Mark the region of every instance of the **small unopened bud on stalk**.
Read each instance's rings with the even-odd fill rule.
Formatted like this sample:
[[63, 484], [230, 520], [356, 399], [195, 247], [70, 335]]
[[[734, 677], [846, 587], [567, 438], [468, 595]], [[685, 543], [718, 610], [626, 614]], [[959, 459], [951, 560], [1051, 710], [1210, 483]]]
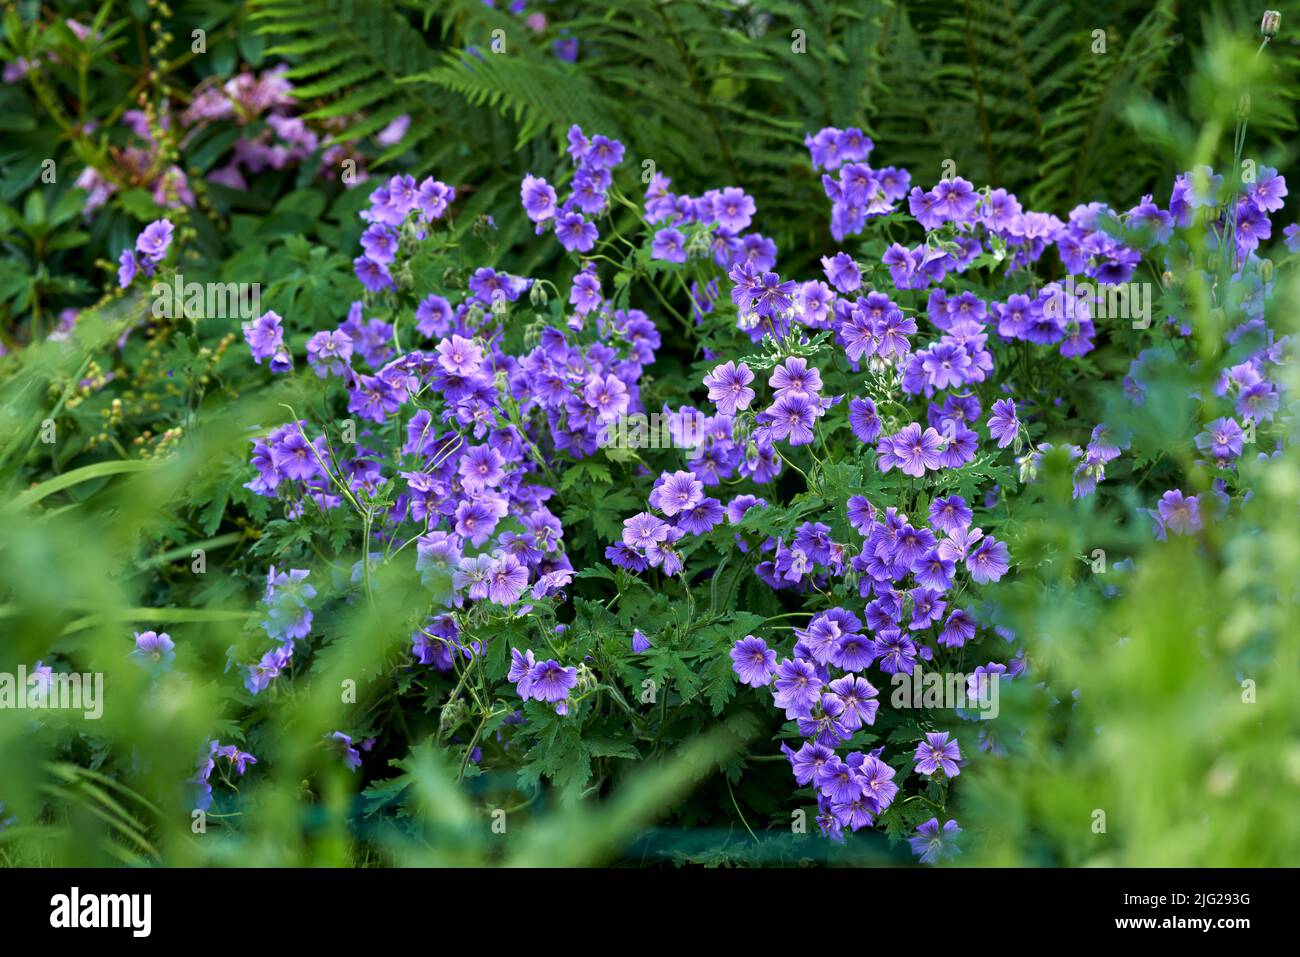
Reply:
[[1278, 34], [1280, 27], [1280, 12], [1275, 10], [1266, 10], [1263, 15], [1261, 23], [1261, 34], [1266, 38], [1270, 38], [1274, 37]]

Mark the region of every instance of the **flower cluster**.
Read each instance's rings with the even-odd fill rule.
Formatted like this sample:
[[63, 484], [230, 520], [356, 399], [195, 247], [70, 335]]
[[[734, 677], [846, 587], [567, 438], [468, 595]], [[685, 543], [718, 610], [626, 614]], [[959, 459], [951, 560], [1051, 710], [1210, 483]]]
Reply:
[[556, 237], [567, 251], [584, 253], [591, 250], [599, 236], [596, 226], [585, 217], [597, 217], [605, 211], [608, 203], [606, 194], [612, 182], [612, 170], [621, 164], [625, 152], [622, 143], [597, 134], [589, 139], [578, 126], [574, 124], [568, 132], [568, 152], [575, 165], [569, 194], [562, 204], [557, 204], [557, 191], [543, 178], [526, 175], [521, 183], [521, 198], [526, 215], [534, 223], [539, 234], [548, 226], [553, 226]]

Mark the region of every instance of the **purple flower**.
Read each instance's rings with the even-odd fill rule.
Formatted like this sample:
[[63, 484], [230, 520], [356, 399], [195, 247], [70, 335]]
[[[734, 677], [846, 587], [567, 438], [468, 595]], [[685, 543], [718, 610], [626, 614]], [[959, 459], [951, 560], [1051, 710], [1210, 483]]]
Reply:
[[941, 770], [944, 775], [950, 778], [958, 776], [960, 772], [957, 762], [962, 758], [957, 740], [949, 740], [950, 736], [947, 732], [937, 733], [926, 733], [926, 740], [918, 744], [915, 755], [916, 764], [915, 769], [919, 774], [930, 775]]
[[353, 350], [351, 337], [341, 331], [337, 330], [332, 332], [323, 331], [315, 333], [307, 342], [308, 361], [318, 377], [323, 378], [329, 375], [343, 376], [345, 371], [349, 366]]
[[670, 517], [693, 508], [703, 500], [703, 484], [693, 472], [678, 471], [672, 474], [665, 472], [655, 484], [648, 499], [650, 505]]
[[680, 231], [674, 228], [666, 228], [656, 232], [652, 244], [651, 256], [653, 259], [676, 263], [685, 263], [686, 259], [685, 242], [685, 237]]
[[567, 251], [587, 252], [593, 247], [598, 236], [596, 228], [593, 224], [587, 222], [581, 214], [575, 213], [566, 213], [559, 216], [556, 228], [556, 236]]
[[553, 659], [535, 664], [529, 675], [529, 694], [536, 700], [554, 703], [568, 699], [569, 691], [577, 685], [577, 669], [572, 667], [566, 668], [561, 666], [558, 661]]
[[668, 538], [669, 526], [656, 516], [649, 512], [643, 512], [625, 520], [622, 538], [624, 544], [632, 548], [645, 549], [664, 541]]
[[531, 697], [531, 674], [537, 662], [531, 649], [522, 654], [517, 649], [511, 648], [511, 662], [506, 679], [516, 684], [517, 693], [526, 700]]
[[602, 300], [599, 278], [591, 271], [585, 270], [580, 272], [574, 277], [569, 301], [574, 306], [577, 314], [584, 315], [600, 307]]
[[162, 219], [151, 223], [137, 236], [136, 245], [136, 251], [151, 264], [157, 264], [166, 256], [172, 240], [174, 228], [169, 221]]
[[736, 187], [728, 187], [720, 191], [713, 199], [712, 212], [721, 227], [737, 235], [750, 227], [756, 208], [754, 200], [741, 189]]
[[1019, 426], [1014, 402], [1009, 399], [1003, 399], [995, 402], [992, 408], [990, 417], [987, 424], [990, 434], [997, 442], [999, 448], [1004, 448], [1012, 443], [1018, 434]]
[[980, 584], [997, 581], [1009, 570], [1009, 552], [1005, 544], [991, 537], [987, 537], [966, 557], [966, 567], [974, 581]]
[[210, 753], [212, 757], [221, 757], [227, 759], [236, 773], [242, 776], [246, 771], [249, 765], [254, 765], [259, 762], [252, 754], [242, 751], [235, 745], [222, 746], [215, 740], [210, 743]]
[[271, 683], [289, 665], [292, 655], [292, 644], [290, 643], [267, 652], [258, 663], [248, 666], [244, 684], [250, 694], [256, 695], [267, 688]]
[[596, 410], [598, 418], [603, 422], [608, 422], [616, 419], [627, 412], [630, 400], [627, 388], [616, 375], [610, 374], [603, 379], [599, 376], [594, 375], [588, 378], [584, 390], [584, 398], [587, 404]]
[[1196, 436], [1195, 441], [1197, 449], [1208, 450], [1215, 460], [1221, 462], [1229, 461], [1240, 456], [1244, 446], [1244, 432], [1234, 418], [1222, 417], [1206, 425], [1206, 430]]
[[527, 216], [534, 224], [540, 224], [554, 217], [557, 211], [557, 198], [555, 190], [545, 179], [529, 175], [524, 176], [521, 186], [521, 199]]
[[923, 433], [919, 424], [911, 423], [894, 436], [891, 442], [892, 450], [896, 463], [905, 474], [915, 477], [922, 477], [927, 470], [938, 470], [941, 466], [940, 450], [943, 445], [943, 439], [933, 428], [927, 427]]
[[937, 816], [918, 826], [916, 830], [917, 835], [908, 839], [911, 849], [919, 858], [921, 863], [931, 864], [940, 859], [958, 854], [960, 850], [955, 843], [956, 835], [962, 832], [956, 821], [950, 819], [940, 828]]
[[869, 398], [862, 398], [854, 397], [849, 404], [849, 421], [851, 429], [856, 437], [864, 443], [872, 443], [879, 437], [882, 427], [874, 402]]
[[735, 643], [730, 653], [733, 663], [733, 670], [743, 684], [754, 688], [768, 686], [777, 670], [776, 655], [762, 639], [749, 635]]
[[839, 291], [843, 293], [853, 292], [861, 287], [861, 272], [856, 262], [847, 253], [841, 252], [832, 257], [822, 256], [821, 262], [828, 281]]
[[[491, 536], [497, 526], [500, 516], [488, 499], [460, 501], [454, 512], [456, 534], [469, 541], [476, 547], [482, 546]], [[525, 567], [521, 589], [527, 584], [527, 571]], [[500, 602], [505, 605], [511, 602]]]
[[648, 637], [639, 629], [634, 629], [631, 638], [631, 648], [634, 654], [639, 654], [643, 653], [651, 647], [651, 643]]
[[517, 602], [528, 584], [528, 568], [520, 563], [514, 556], [507, 553], [498, 560], [490, 573], [489, 598], [498, 605], [510, 605]]
[[802, 659], [783, 659], [775, 671], [774, 702], [777, 707], [785, 710], [788, 719], [810, 715], [812, 706], [819, 701], [819, 693], [822, 683], [811, 663]]
[[398, 242], [396, 233], [392, 228], [376, 222], [368, 228], [361, 236], [360, 242], [367, 258], [375, 263], [386, 264], [393, 262], [396, 257]]
[[359, 751], [354, 747], [352, 739], [340, 730], [326, 735], [326, 739], [330, 742], [330, 746], [337, 756], [341, 757], [350, 770], [354, 773], [360, 767], [362, 763]]
[[378, 292], [384, 290], [392, 290], [396, 288], [388, 269], [384, 264], [378, 263], [363, 255], [354, 259], [354, 272], [358, 279], [369, 292]]
[[119, 257], [119, 264], [118, 275], [120, 288], [126, 288], [134, 278], [137, 272], [137, 263], [133, 251], [129, 248], [123, 250]]
[[864, 678], [854, 675], [846, 675], [829, 683], [822, 700], [833, 699], [840, 705], [839, 720], [848, 731], [853, 732], [859, 730], [863, 725], [873, 725], [879, 708], [879, 703], [876, 699], [880, 692]]
[[1181, 490], [1166, 491], [1158, 503], [1158, 513], [1163, 526], [1169, 531], [1175, 534], [1190, 534], [1202, 528], [1199, 499], [1195, 496], [1184, 496]]
[[472, 340], [454, 334], [450, 339], [444, 339], [437, 346], [438, 362], [442, 369], [453, 375], [462, 376], [470, 376], [479, 369], [483, 361], [483, 352]]
[[930, 504], [929, 515], [931, 524], [939, 530], [950, 533], [968, 527], [974, 515], [961, 496], [952, 495], [945, 498], [937, 498]]
[[818, 407], [810, 399], [798, 394], [787, 394], [780, 397], [764, 414], [770, 420], [769, 433], [772, 439], [779, 440], [788, 439], [792, 446], [811, 444], [814, 436], [813, 427], [816, 420]]
[[756, 393], [748, 385], [756, 378], [744, 361], [738, 365], [732, 360], [714, 369], [704, 377], [703, 382], [708, 388], [708, 398], [716, 404], [719, 412], [724, 415], [733, 416], [739, 411], [747, 410]]
[[450, 303], [444, 298], [435, 294], [431, 294], [420, 303], [416, 310], [417, 330], [420, 334], [428, 338], [443, 337], [448, 333], [452, 316], [452, 309]]
[[135, 633], [135, 648], [128, 656], [140, 663], [160, 671], [170, 671], [175, 657], [174, 643], [167, 633], [157, 633], [152, 630], [141, 633]]
[[819, 369], [808, 368], [807, 360], [799, 357], [791, 357], [774, 369], [769, 381], [777, 397], [792, 396], [815, 397], [822, 387], [822, 382]]
[[271, 359], [284, 348], [283, 333], [280, 316], [275, 311], [268, 311], [255, 321], [242, 324], [242, 328], [255, 362], [260, 364], [263, 359]]
[[506, 458], [496, 449], [489, 445], [473, 446], [461, 457], [458, 467], [464, 489], [473, 494], [481, 494], [485, 489], [498, 487], [505, 478], [504, 464]]

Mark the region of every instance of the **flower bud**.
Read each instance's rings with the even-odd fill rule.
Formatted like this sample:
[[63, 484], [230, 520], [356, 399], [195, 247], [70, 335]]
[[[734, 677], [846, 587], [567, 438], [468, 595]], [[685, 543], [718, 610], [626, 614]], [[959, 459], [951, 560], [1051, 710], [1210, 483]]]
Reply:
[[1276, 36], [1279, 31], [1280, 25], [1280, 12], [1275, 10], [1265, 10], [1261, 23], [1261, 33], [1264, 37], [1269, 38]]
[[538, 282], [533, 282], [529, 291], [529, 299], [531, 304], [536, 307], [544, 307], [548, 301], [548, 295], [542, 283]]

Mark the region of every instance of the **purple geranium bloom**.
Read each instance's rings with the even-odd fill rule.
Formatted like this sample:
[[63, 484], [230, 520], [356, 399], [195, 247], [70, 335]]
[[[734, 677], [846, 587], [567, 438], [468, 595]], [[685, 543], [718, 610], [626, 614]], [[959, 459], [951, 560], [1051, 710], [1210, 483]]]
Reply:
[[626, 386], [616, 375], [610, 374], [603, 379], [599, 376], [594, 375], [588, 378], [584, 390], [584, 398], [587, 404], [596, 410], [598, 418], [605, 423], [611, 421], [626, 413], [629, 405], [629, 394]]
[[871, 443], [877, 440], [881, 432], [882, 427], [875, 404], [870, 398], [862, 398], [854, 397], [849, 404], [849, 420], [851, 429], [856, 437], [864, 443]]
[[949, 778], [958, 776], [960, 771], [957, 763], [961, 758], [958, 742], [950, 739], [949, 732], [931, 732], [926, 734], [926, 740], [918, 744], [915, 756], [916, 763], [915, 770], [922, 775], [931, 775], [940, 770]]
[[708, 388], [708, 398], [715, 402], [720, 413], [729, 416], [734, 416], [737, 412], [747, 409], [755, 396], [754, 390], [748, 386], [756, 378], [744, 361], [738, 365], [732, 360], [714, 369], [704, 377], [703, 382]]
[[868, 798], [877, 812], [882, 811], [891, 804], [900, 789], [893, 781], [896, 773], [894, 768], [879, 759], [876, 755], [872, 754], [865, 759], [859, 768], [862, 778], [864, 796]]
[[171, 243], [174, 229], [173, 225], [164, 218], [150, 223], [138, 236], [136, 242], [136, 250], [145, 260], [155, 264], [165, 258]]
[[489, 598], [494, 602], [501, 605], [510, 605], [516, 603], [527, 586], [529, 574], [527, 566], [522, 564], [512, 555], [507, 553], [498, 560], [490, 573]]
[[664, 521], [649, 512], [643, 512], [625, 520], [622, 538], [625, 545], [638, 549], [644, 549], [665, 541], [668, 537], [669, 527]]
[[531, 649], [521, 654], [517, 649], [511, 648], [511, 662], [506, 679], [517, 685], [517, 693], [523, 698], [527, 699], [531, 697], [531, 674], [537, 662]]
[[457, 468], [464, 487], [469, 493], [477, 494], [488, 488], [494, 488], [500, 485], [505, 476], [504, 465], [506, 460], [497, 449], [487, 445], [471, 447], [461, 458]]
[[916, 648], [911, 639], [896, 629], [888, 629], [879, 633], [876, 644], [879, 655], [879, 666], [882, 671], [888, 674], [904, 673], [911, 674], [914, 670], [916, 658]]
[[557, 221], [556, 236], [567, 251], [587, 252], [593, 247], [598, 236], [596, 227], [590, 223], [580, 214], [571, 212], [560, 215]]
[[270, 684], [288, 665], [292, 656], [292, 643], [281, 646], [266, 653], [258, 663], [248, 667], [244, 685], [251, 694], [255, 695], [266, 689]]
[[966, 567], [974, 581], [981, 584], [998, 581], [1009, 570], [1009, 552], [1005, 544], [991, 537], [987, 537], [966, 557]]
[[749, 635], [735, 643], [730, 652], [733, 663], [733, 670], [743, 684], [756, 688], [768, 685], [777, 669], [775, 652], [768, 648], [762, 639]]
[[893, 437], [892, 442], [893, 454], [898, 461], [899, 466], [905, 474], [915, 477], [922, 477], [927, 470], [938, 470], [941, 466], [940, 450], [943, 446], [943, 439], [933, 428], [927, 427], [923, 432], [919, 424], [911, 423]]
[[354, 747], [352, 739], [340, 730], [326, 735], [327, 740], [331, 742], [331, 746], [337, 755], [343, 759], [349, 770], [355, 773], [362, 763], [359, 751]]
[[244, 323], [242, 328], [255, 362], [260, 364], [263, 359], [273, 358], [284, 346], [281, 318], [275, 311], [268, 311], [255, 321]]
[[342, 376], [347, 368], [353, 351], [352, 340], [348, 335], [340, 330], [316, 332], [307, 342], [308, 360], [318, 377], [323, 378], [330, 374]]
[[1216, 461], [1234, 460], [1241, 455], [1244, 445], [1244, 432], [1234, 418], [1222, 417], [1208, 424], [1205, 431], [1197, 435], [1195, 440], [1197, 448], [1203, 451], [1208, 450]]
[[422, 335], [429, 338], [441, 337], [447, 334], [453, 314], [451, 306], [447, 299], [435, 294], [430, 294], [416, 308], [417, 331]]
[[397, 234], [392, 228], [376, 222], [363, 232], [360, 242], [367, 258], [376, 263], [385, 264], [393, 262], [396, 257], [398, 242]]
[[822, 683], [813, 664], [801, 659], [785, 659], [780, 662], [775, 673], [774, 703], [776, 707], [784, 709], [788, 719], [810, 715], [812, 706], [819, 701], [819, 693]]
[[666, 228], [656, 232], [652, 244], [651, 255], [653, 259], [676, 263], [686, 263], [685, 236], [675, 228]]
[[792, 751], [782, 743], [782, 750], [790, 761], [796, 782], [801, 786], [810, 784], [822, 766], [834, 756], [834, 752], [829, 748], [808, 740], [796, 751]]
[[634, 654], [639, 654], [643, 653], [651, 647], [651, 643], [648, 637], [639, 629], [634, 629], [631, 638], [631, 648]]
[[840, 252], [833, 257], [822, 256], [821, 262], [828, 281], [839, 291], [843, 293], [853, 292], [861, 287], [861, 272], [853, 258], [844, 252]]
[[444, 339], [436, 347], [439, 365], [448, 373], [458, 376], [470, 376], [480, 368], [483, 360], [483, 352], [473, 341], [454, 334], [450, 339]]
[[877, 513], [876, 508], [863, 496], [855, 495], [850, 497], [847, 503], [847, 516], [851, 526], [864, 535], [868, 534]]
[[752, 222], [752, 217], [756, 210], [755, 201], [741, 189], [737, 187], [728, 187], [720, 191], [714, 198], [712, 206], [712, 213], [722, 227], [735, 235], [749, 228]]
[[[496, 528], [500, 517], [497, 511], [485, 499], [460, 501], [454, 512], [456, 533], [469, 541], [476, 547], [482, 546], [490, 537]], [[524, 574], [524, 585], [528, 581], [526, 568]], [[500, 602], [505, 605], [510, 602]]]
[[252, 754], [242, 751], [235, 745], [220, 746], [217, 742], [213, 740], [210, 751], [212, 756], [226, 758], [231, 764], [234, 770], [241, 776], [245, 773], [249, 765], [254, 765], [259, 762]]
[[790, 310], [798, 284], [793, 281], [782, 282], [779, 275], [773, 272], [764, 272], [753, 294], [754, 312], [765, 319]]
[[799, 357], [791, 357], [774, 369], [769, 381], [777, 397], [792, 395], [808, 397], [816, 396], [823, 387], [820, 372], [817, 368], [809, 368], [806, 359]]
[[157, 633], [153, 631], [134, 634], [136, 646], [129, 657], [141, 663], [162, 671], [170, 670], [175, 657], [174, 643], [167, 633]]
[[584, 315], [593, 311], [599, 307], [602, 301], [601, 290], [599, 279], [593, 271], [584, 270], [575, 276], [572, 284], [569, 302], [574, 306], [577, 313]]
[[862, 725], [873, 725], [879, 708], [878, 690], [864, 678], [853, 675], [846, 675], [829, 683], [827, 692], [823, 696], [823, 702], [828, 698], [834, 698], [842, 707], [838, 717], [844, 727], [851, 732], [859, 730]]
[[856, 800], [862, 794], [862, 783], [854, 768], [835, 755], [826, 761], [818, 770], [814, 779], [815, 785], [833, 802], [843, 804]]
[[320, 470], [320, 465], [313, 451], [313, 447], [298, 428], [292, 428], [271, 447], [272, 462], [276, 470], [289, 479], [306, 481], [316, 477]]
[[553, 659], [536, 663], [529, 675], [529, 688], [531, 696], [536, 700], [554, 703], [567, 699], [570, 690], [577, 685], [577, 669], [572, 667], [565, 668]]
[[678, 471], [674, 473], [663, 473], [652, 490], [648, 500], [650, 505], [670, 517], [695, 507], [703, 498], [703, 484], [692, 471]]
[[974, 636], [976, 629], [976, 622], [964, 609], [957, 609], [950, 614], [938, 639], [939, 644], [945, 647], [961, 647]]
[[974, 514], [960, 495], [952, 495], [947, 497], [936, 498], [931, 504], [929, 514], [931, 524], [937, 529], [949, 533], [969, 526]]
[[955, 820], [949, 820], [940, 828], [937, 816], [918, 826], [916, 830], [917, 835], [908, 839], [912, 850], [919, 858], [921, 863], [933, 863], [942, 858], [960, 853], [960, 849], [955, 844], [955, 837], [962, 831]]
[[126, 288], [134, 278], [137, 272], [137, 263], [133, 251], [129, 248], [123, 250], [119, 257], [118, 279], [120, 288]]
[[369, 292], [376, 292], [395, 289], [395, 285], [389, 272], [385, 265], [374, 261], [363, 255], [354, 259], [354, 272], [358, 279]]
[[679, 515], [677, 521], [677, 527], [688, 533], [698, 535], [704, 534], [723, 522], [725, 514], [722, 505], [716, 498], [706, 497], [693, 507], [682, 511]]
[[796, 394], [787, 394], [779, 398], [765, 414], [770, 418], [769, 433], [772, 439], [779, 440], [788, 439], [792, 446], [810, 444], [813, 440], [817, 405], [807, 397]]
[[992, 408], [990, 417], [987, 424], [991, 436], [996, 439], [999, 448], [1004, 448], [1012, 443], [1016, 438], [1019, 428], [1019, 422], [1016, 416], [1015, 403], [1009, 399], [1003, 399], [995, 402]]
[[1176, 489], [1165, 492], [1158, 504], [1159, 518], [1167, 530], [1176, 534], [1189, 534], [1200, 529], [1202, 525], [1198, 496], [1185, 496], [1181, 491]]
[[535, 224], [539, 224], [555, 216], [557, 209], [557, 197], [554, 188], [544, 179], [527, 174], [521, 183], [521, 199], [528, 218]]

